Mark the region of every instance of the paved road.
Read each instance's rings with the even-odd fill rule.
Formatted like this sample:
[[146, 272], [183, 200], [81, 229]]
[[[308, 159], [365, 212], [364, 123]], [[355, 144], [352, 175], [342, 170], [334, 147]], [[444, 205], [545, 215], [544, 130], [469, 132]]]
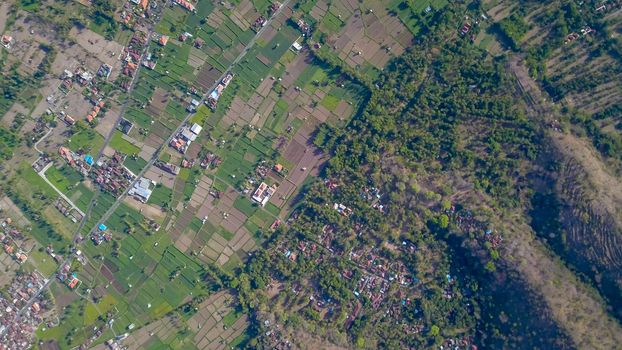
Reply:
[[[82, 214], [83, 218], [80, 223], [72, 238], [72, 243], [75, 244], [82, 228], [86, 223], [92, 208], [95, 204], [99, 194], [99, 192], [96, 193], [85, 213], [80, 210], [63, 194], [51, 184], [44, 174], [51, 164], [50, 162], [39, 174], [42, 178], [56, 190], [62, 197]], [[100, 158], [105, 148], [109, 143], [121, 119], [124, 115], [130, 100], [129, 96], [136, 85], [139, 71], [143, 65], [139, 64], [127, 94], [128, 98], [122, 106], [118, 117], [112, 129], [105, 139], [104, 145], [98, 153], [95, 160]], [[54, 280], [55, 276], [51, 275], [46, 281], [43, 287], [36, 292], [22, 308], [16, 314], [14, 322], [18, 322], [25, 311], [29, 309], [43, 291], [47, 289], [50, 283]], [[143, 51], [141, 57], [146, 53], [151, 43], [151, 37], [154, 32], [155, 22], [150, 27], [148, 34], [148, 42]], [[42, 153], [36, 146], [53, 130], [51, 129], [33, 146], [38, 153]], [[62, 266], [74, 258], [73, 253], [68, 255], [66, 259], [59, 265]], [[168, 0], [161, 8], [165, 8], [171, 2]], [[6, 333], [6, 329], [0, 333], [0, 338]]]
[[[126, 100], [121, 107], [119, 114], [112, 128], [108, 134], [105, 140], [104, 145], [99, 151], [93, 161], [97, 162], [103, 153], [105, 148], [109, 143], [122, 118], [123, 118], [126, 112], [128, 107], [132, 100], [130, 96], [135, 87], [137, 83], [140, 71], [143, 67], [141, 62], [139, 62], [133, 78], [129, 88], [126, 94]], [[147, 43], [141, 54], [141, 60], [148, 51], [153, 41], [151, 39], [154, 33], [155, 33], [154, 29], [155, 25], [153, 25], [149, 31], [147, 35]], [[167, 1], [163, 6], [164, 8], [168, 6], [170, 1]]]
[[45, 182], [49, 184], [58, 194], [61, 197], [72, 206], [72, 208], [79, 212], [84, 218], [85, 213], [81, 210], [64, 194], [53, 185], [45, 175], [45, 172], [54, 164], [51, 160], [39, 173], [38, 171], [38, 175], [43, 178]]
[[[98, 222], [105, 222], [114, 212], [123, 201], [129, 191], [134, 185], [155, 162], [158, 158], [161, 151], [166, 148], [175, 135], [179, 133], [182, 128], [195, 113], [189, 113], [178, 126], [173, 133], [171, 133], [165, 142], [156, 151], [143, 169], [137, 174], [135, 179], [130, 183], [127, 189], [123, 192], [106, 212]], [[287, 0], [282, 5], [268, 20], [265, 25], [261, 28], [238, 56], [227, 68], [214, 84], [210, 87], [200, 100], [201, 104], [205, 102], [208, 96], [211, 92], [239, 61], [241, 61], [254, 45], [263, 32], [269, 27], [272, 22], [292, 0]]]
[[46, 134], [41, 137], [34, 145], [34, 149], [40, 154], [44, 154], [38, 148], [39, 143], [43, 141], [53, 130], [53, 128], [49, 128]]
[[[135, 179], [130, 184], [126, 190], [122, 193], [102, 217], [93, 229], [96, 228], [99, 222], [105, 222], [114, 212], [123, 201], [129, 191], [134, 185], [155, 162], [158, 158], [161, 151], [169, 144], [172, 139], [195, 113], [189, 113], [169, 137], [164, 144], [159, 147], [143, 169], [137, 174]], [[292, 0], [286, 0], [282, 5], [268, 20], [265, 25], [261, 28], [238, 56], [229, 66], [219, 78], [202, 97], [200, 102], [204, 103], [209, 94], [237, 63], [239, 63], [255, 44], [257, 40], [273, 21]], [[52, 275], [45, 284], [26, 304], [16, 315], [15, 323], [21, 316], [32, 304], [36, 299], [49, 285], [55, 279]], [[103, 150], [109, 143], [116, 126], [125, 112], [129, 98], [122, 108], [120, 115], [113, 129], [106, 139], [104, 145], [98, 154], [97, 159], [101, 156]], [[72, 242], [76, 243], [76, 239], [85, 223], [92, 207], [98, 197], [96, 195], [89, 205], [87, 212], [80, 224], [78, 229], [74, 235]], [[74, 258], [74, 254], [69, 254], [61, 266], [70, 261]], [[134, 87], [138, 79], [135, 78], [130, 88], [129, 95]], [[150, 37], [153, 30], [150, 30]], [[136, 78], [138, 75], [138, 68], [137, 70]], [[0, 332], [0, 337], [4, 334]], [[75, 245], [77, 250], [78, 244]]]

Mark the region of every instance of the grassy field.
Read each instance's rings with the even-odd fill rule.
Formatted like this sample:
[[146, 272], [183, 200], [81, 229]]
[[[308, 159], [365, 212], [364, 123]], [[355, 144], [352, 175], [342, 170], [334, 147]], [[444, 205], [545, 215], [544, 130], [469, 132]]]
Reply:
[[140, 148], [131, 143], [123, 138], [123, 134], [119, 131], [115, 131], [111, 139], [109, 144], [111, 148], [125, 154], [130, 155], [138, 154], [140, 152]]
[[194, 123], [198, 124], [202, 126], [204, 125], [206, 120], [210, 114], [211, 112], [207, 106], [203, 105], [201, 105], [197, 110], [197, 111], [194, 116], [191, 117], [190, 122], [190, 123]]
[[74, 151], [82, 150], [86, 153], [96, 154], [103, 146], [105, 141], [103, 137], [95, 131], [91, 129], [85, 129], [80, 131], [67, 140], [67, 147]]
[[259, 208], [255, 203], [251, 202], [248, 198], [243, 196], [240, 196], [234, 201], [233, 206], [237, 209], [244, 213], [247, 217], [251, 217]]
[[73, 202], [77, 206], [82, 210], [85, 211], [94, 196], [94, 192], [87, 188], [82, 182], [76, 186], [73, 187], [71, 191], [69, 191], [69, 197]]
[[51, 167], [47, 170], [45, 174], [49, 181], [58, 189], [65, 194], [68, 194], [69, 192], [82, 178], [81, 174], [79, 173], [69, 165], [63, 165], [60, 169], [55, 167]]
[[19, 174], [21, 179], [25, 180], [30, 186], [33, 192], [38, 191], [45, 195], [46, 197], [50, 198], [54, 198], [58, 197], [57, 192], [36, 173], [28, 163], [23, 162], [20, 167]]
[[36, 268], [39, 271], [45, 276], [51, 276], [55, 271], [56, 273], [57, 265], [55, 261], [54, 261], [52, 257], [48, 255], [45, 251], [41, 251], [41, 252], [37, 249], [33, 249], [30, 253], [29, 260]]
[[339, 103], [340, 99], [334, 96], [330, 95], [326, 95], [322, 100], [321, 103], [324, 107], [330, 111], [334, 111]]
[[139, 173], [147, 164], [147, 161], [139, 157], [127, 157], [124, 163], [124, 166], [135, 174]]
[[172, 198], [172, 190], [165, 186], [158, 184], [153, 191], [148, 201], [149, 204], [154, 204], [158, 206], [163, 207], [167, 204], [169, 204]]

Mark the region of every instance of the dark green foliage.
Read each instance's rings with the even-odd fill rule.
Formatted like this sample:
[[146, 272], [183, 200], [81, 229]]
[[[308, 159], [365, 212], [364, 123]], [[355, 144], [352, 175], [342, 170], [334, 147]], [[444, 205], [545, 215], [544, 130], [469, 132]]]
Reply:
[[504, 19], [498, 23], [498, 28], [504, 41], [513, 49], [516, 50], [519, 48], [521, 39], [522, 39], [529, 29], [528, 23], [518, 14], [512, 14], [512, 15]]
[[7, 160], [11, 159], [13, 155], [13, 151], [15, 147], [19, 144], [19, 139], [18, 135], [14, 132], [6, 129], [4, 127], [0, 127], [0, 159]]
[[116, 10], [115, 6], [109, 1], [105, 0], [92, 0], [92, 11], [90, 16], [96, 26], [102, 28], [104, 32], [106, 39], [113, 39], [118, 29], [118, 24], [115, 20], [114, 14]]

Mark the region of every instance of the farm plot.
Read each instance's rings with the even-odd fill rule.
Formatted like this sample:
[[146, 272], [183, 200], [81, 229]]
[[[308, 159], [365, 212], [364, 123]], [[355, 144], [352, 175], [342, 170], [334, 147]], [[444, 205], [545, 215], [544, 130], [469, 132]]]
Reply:
[[135, 155], [140, 152], [140, 148], [129, 141], [123, 136], [124, 134], [119, 131], [115, 131], [111, 139], [109, 144], [111, 148], [124, 154], [129, 155]]
[[[335, 3], [327, 7], [323, 2], [319, 2], [311, 9], [311, 13], [320, 24], [319, 29], [316, 33], [316, 41], [320, 35], [326, 35], [326, 43], [321, 50], [323, 54], [330, 55], [343, 61], [353, 68], [362, 70], [366, 74], [376, 75], [379, 69], [383, 68], [391, 57], [401, 55], [412, 42], [419, 29], [418, 24], [412, 13], [418, 13], [435, 11], [447, 5], [445, 0], [439, 0], [431, 2], [420, 0], [413, 3], [412, 8], [402, 2], [392, 2], [386, 5], [369, 1], [360, 7], [354, 7], [348, 2]], [[388, 8], [399, 16], [390, 16], [387, 8]]]
[[246, 316], [241, 314], [234, 309], [233, 303], [235, 299], [232, 295], [226, 292], [221, 292], [211, 296], [205, 301], [199, 305], [197, 313], [188, 320], [188, 326], [192, 329], [198, 329], [194, 338], [194, 341], [198, 348], [202, 349], [215, 347], [219, 344], [228, 344], [244, 333], [248, 324]]

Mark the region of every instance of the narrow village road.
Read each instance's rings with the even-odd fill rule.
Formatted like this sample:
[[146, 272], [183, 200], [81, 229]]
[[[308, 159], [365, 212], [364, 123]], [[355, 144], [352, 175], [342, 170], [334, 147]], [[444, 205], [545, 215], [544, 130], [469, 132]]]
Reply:
[[84, 217], [85, 213], [76, 206], [68, 197], [52, 184], [50, 180], [45, 176], [45, 172], [54, 164], [51, 160], [38, 174], [44, 181], [54, 189], [61, 198], [71, 205], [72, 209], [74, 209], [77, 211]]
[[[161, 151], [166, 148], [172, 139], [179, 133], [182, 128], [195, 113], [189, 113], [178, 126], [169, 136], [165, 142], [156, 151], [143, 169], [138, 173], [133, 181], [128, 185], [127, 189], [123, 192], [106, 212], [99, 221], [104, 222], [110, 217], [122, 202], [127, 195], [129, 191], [134, 185], [155, 162], [158, 158]], [[229, 65], [223, 73], [206, 92], [201, 98], [200, 103], [203, 104], [211, 92], [231, 70], [235, 65], [241, 61], [254, 45], [257, 40], [270, 25], [273, 21], [292, 0], [287, 0], [282, 5], [268, 20], [264, 26], [260, 29], [234, 61]]]
[[[101, 218], [98, 222], [105, 222], [114, 212], [123, 201], [127, 195], [129, 191], [134, 185], [155, 162], [158, 158], [161, 151], [166, 148], [169, 143], [195, 113], [189, 113], [167, 139], [156, 151], [145, 167], [137, 174], [135, 179], [129, 184], [126, 190], [122, 193]], [[292, 0], [286, 0], [276, 12], [267, 20], [265, 24], [255, 35], [238, 56], [225, 70], [221, 76], [214, 83], [201, 98], [200, 102], [204, 103], [211, 92], [230, 71], [235, 65], [241, 61], [255, 44], [258, 39], [271, 24], [273, 21]], [[14, 322], [17, 322], [23, 313], [30, 308], [32, 304], [36, 299], [49, 285], [54, 280], [54, 276], [50, 276], [43, 287], [37, 292], [33, 296], [17, 314]], [[105, 147], [109, 144], [115, 129], [125, 112], [128, 103], [127, 100], [122, 109], [113, 129], [108, 135], [102, 148], [95, 159], [99, 159]], [[98, 196], [96, 194], [91, 202], [87, 211], [87, 215], [84, 215], [83, 219], [80, 223], [80, 227], [74, 235], [72, 243], [76, 243], [76, 239], [87, 220], [87, 216]], [[60, 266], [62, 266], [74, 258], [74, 253], [68, 255]], [[128, 92], [128, 96], [135, 86], [138, 79], [137, 73]], [[154, 24], [149, 32], [150, 37], [153, 32]], [[0, 337], [4, 334], [0, 332]], [[75, 249], [79, 246], [77, 243]]]

